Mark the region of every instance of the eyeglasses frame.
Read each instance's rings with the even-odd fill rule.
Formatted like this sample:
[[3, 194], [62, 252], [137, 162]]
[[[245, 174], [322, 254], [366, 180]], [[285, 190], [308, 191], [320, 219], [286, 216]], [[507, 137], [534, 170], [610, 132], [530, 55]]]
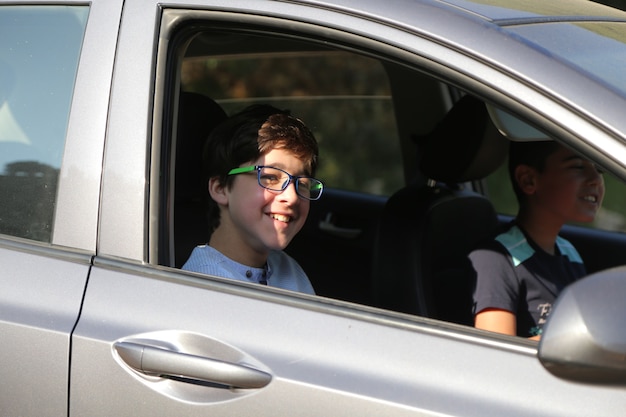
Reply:
[[[298, 176], [292, 175], [282, 169], [271, 166], [259, 165], [252, 165], [254, 166], [249, 166], [234, 168], [229, 171], [227, 175], [235, 175], [257, 171], [257, 178], [259, 186], [260, 186], [271, 191], [283, 192], [292, 182], [294, 185], [296, 190], [296, 194], [300, 197], [310, 201], [315, 201], [319, 199], [323, 192], [323, 182], [310, 176]], [[261, 170], [264, 168], [271, 168], [282, 172], [288, 176], [288, 180], [283, 183], [281, 190], [271, 189], [261, 184]], [[307, 197], [299, 193], [298, 184], [298, 179], [302, 178], [309, 178], [315, 180], [320, 184], [316, 186], [321, 188], [318, 196], [314, 198]]]

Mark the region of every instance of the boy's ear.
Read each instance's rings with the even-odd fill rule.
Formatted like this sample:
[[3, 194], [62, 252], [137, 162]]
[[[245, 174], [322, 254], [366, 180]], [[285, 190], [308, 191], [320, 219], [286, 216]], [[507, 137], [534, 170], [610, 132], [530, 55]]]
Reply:
[[515, 168], [515, 179], [519, 187], [525, 194], [530, 195], [534, 194], [536, 189], [536, 170], [530, 166], [521, 164]]
[[218, 205], [227, 205], [228, 201], [228, 197], [227, 195], [225, 186], [222, 185], [218, 177], [213, 177], [209, 179], [208, 186], [208, 190], [211, 197]]

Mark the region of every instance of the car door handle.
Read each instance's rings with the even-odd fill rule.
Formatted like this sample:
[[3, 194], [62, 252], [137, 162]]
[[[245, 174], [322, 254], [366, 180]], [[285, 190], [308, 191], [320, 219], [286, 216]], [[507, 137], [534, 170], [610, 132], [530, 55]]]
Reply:
[[147, 375], [156, 376], [171, 377], [181, 380], [187, 379], [230, 387], [248, 389], [261, 388], [269, 384], [272, 378], [270, 374], [244, 365], [231, 363], [209, 358], [169, 350], [153, 346], [129, 342], [116, 342], [114, 346], [120, 357], [132, 368]]
[[322, 231], [332, 235], [344, 238], [351, 239], [355, 238], [363, 232], [359, 229], [349, 228], [344, 228], [336, 226], [333, 221], [332, 217], [333, 217], [332, 213], [327, 213], [326, 218], [319, 222], [319, 227]]

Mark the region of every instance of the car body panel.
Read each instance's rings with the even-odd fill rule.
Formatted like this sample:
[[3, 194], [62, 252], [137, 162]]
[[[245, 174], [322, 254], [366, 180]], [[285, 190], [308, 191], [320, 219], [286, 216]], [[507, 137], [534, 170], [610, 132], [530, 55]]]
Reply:
[[[3, 415], [42, 416], [246, 415], [421, 416], [620, 416], [626, 408], [624, 387], [576, 383], [553, 375], [537, 359], [537, 344], [520, 338], [496, 335], [464, 326], [368, 307], [368, 287], [356, 288], [362, 281], [369, 282], [371, 246], [385, 197], [356, 196], [340, 190], [328, 192], [332, 199], [311, 216], [301, 238], [289, 250], [308, 256], [301, 262], [317, 275], [332, 267], [318, 252], [331, 248], [342, 263], [334, 275], [328, 274], [316, 297], [181, 271], [159, 264], [160, 235], [171, 232], [164, 226], [167, 194], [161, 180], [169, 174], [160, 156], [169, 139], [171, 95], [170, 48], [179, 27], [203, 21], [239, 29], [254, 27], [257, 32], [302, 39], [331, 48], [343, 48], [384, 60], [392, 67], [427, 75], [437, 81], [428, 86], [436, 91], [439, 81], [461, 88], [500, 106], [589, 156], [616, 175], [626, 179], [626, 95], [621, 87], [590, 75], [594, 70], [543, 44], [554, 34], [577, 33], [576, 42], [603, 36], [616, 42], [614, 51], [625, 50], [623, 38], [580, 29], [599, 25], [620, 31], [626, 19], [625, 13], [589, 3], [465, 1], [358, 1], [170, 0], [92, 0], [70, 114], [51, 245], [3, 235], [0, 239], [0, 327], [5, 338], [0, 355], [6, 373], [0, 393], [0, 410]], [[419, 96], [420, 87], [396, 85], [398, 115], [407, 181], [414, 172], [411, 134], [427, 132], [444, 112], [450, 96], [443, 90], [428, 120], [416, 120], [410, 98]], [[177, 374], [178, 361], [271, 376], [267, 386], [242, 389], [192, 379], [183, 365]], [[592, 264], [593, 269], [618, 263], [626, 241], [622, 236], [567, 230], [587, 253], [600, 246], [612, 254], [605, 263]], [[128, 346], [152, 348], [172, 359], [165, 378], [157, 369], [141, 373]], [[363, 240], [332, 236], [332, 215], [348, 218], [360, 209], [362, 217], [350, 223], [365, 232]], [[37, 0], [36, 4], [53, 4], [57, 1]], [[0, 0], [0, 7], [16, 2]], [[63, 4], [87, 4], [69, 0]]]
[[0, 391], [0, 407], [3, 415], [36, 416], [67, 416], [67, 402], [69, 386], [70, 336], [77, 321], [90, 265], [90, 255], [64, 252], [45, 247], [33, 248], [31, 243], [0, 239], [0, 262], [2, 269], [0, 276], [0, 330], [3, 340], [0, 350], [0, 361], [3, 367], [3, 376]]
[[[251, 285], [215, 278], [175, 274], [160, 270], [142, 269], [139, 273], [119, 262], [96, 259], [79, 324], [76, 329], [73, 344], [71, 414], [92, 416], [162, 414], [189, 415], [290, 415], [315, 416], [328, 413], [335, 415], [416, 415], [526, 416], [535, 412], [538, 405], [567, 394], [571, 401], [543, 414], [566, 416], [612, 413], [626, 406], [622, 388], [610, 389], [565, 383], [547, 372], [537, 361], [534, 344], [505, 337], [486, 343], [475, 330], [399, 315], [386, 316], [377, 310], [278, 290], [259, 291]], [[244, 363], [270, 373], [273, 379], [266, 387], [250, 390], [227, 390], [143, 375], [128, 368], [112, 347], [117, 341], [138, 340], [175, 351], [229, 361], [228, 352], [234, 349], [247, 358]], [[455, 349], [450, 349], [450, 340], [455, 340]], [[450, 371], [457, 375], [453, 380], [448, 377]], [[98, 391], [97, 401], [90, 395]]]

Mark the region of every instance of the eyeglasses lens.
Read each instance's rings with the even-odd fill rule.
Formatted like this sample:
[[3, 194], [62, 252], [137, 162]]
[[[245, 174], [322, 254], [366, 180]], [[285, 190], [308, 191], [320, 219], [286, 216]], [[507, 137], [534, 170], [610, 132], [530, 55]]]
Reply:
[[[287, 188], [292, 178], [289, 174], [279, 169], [270, 167], [264, 167], [259, 170], [259, 184], [265, 188], [274, 191], [282, 191]], [[314, 200], [318, 199], [321, 195], [323, 188], [322, 183], [318, 180], [311, 177], [298, 177], [297, 179], [296, 190], [297, 194], [305, 199]]]

